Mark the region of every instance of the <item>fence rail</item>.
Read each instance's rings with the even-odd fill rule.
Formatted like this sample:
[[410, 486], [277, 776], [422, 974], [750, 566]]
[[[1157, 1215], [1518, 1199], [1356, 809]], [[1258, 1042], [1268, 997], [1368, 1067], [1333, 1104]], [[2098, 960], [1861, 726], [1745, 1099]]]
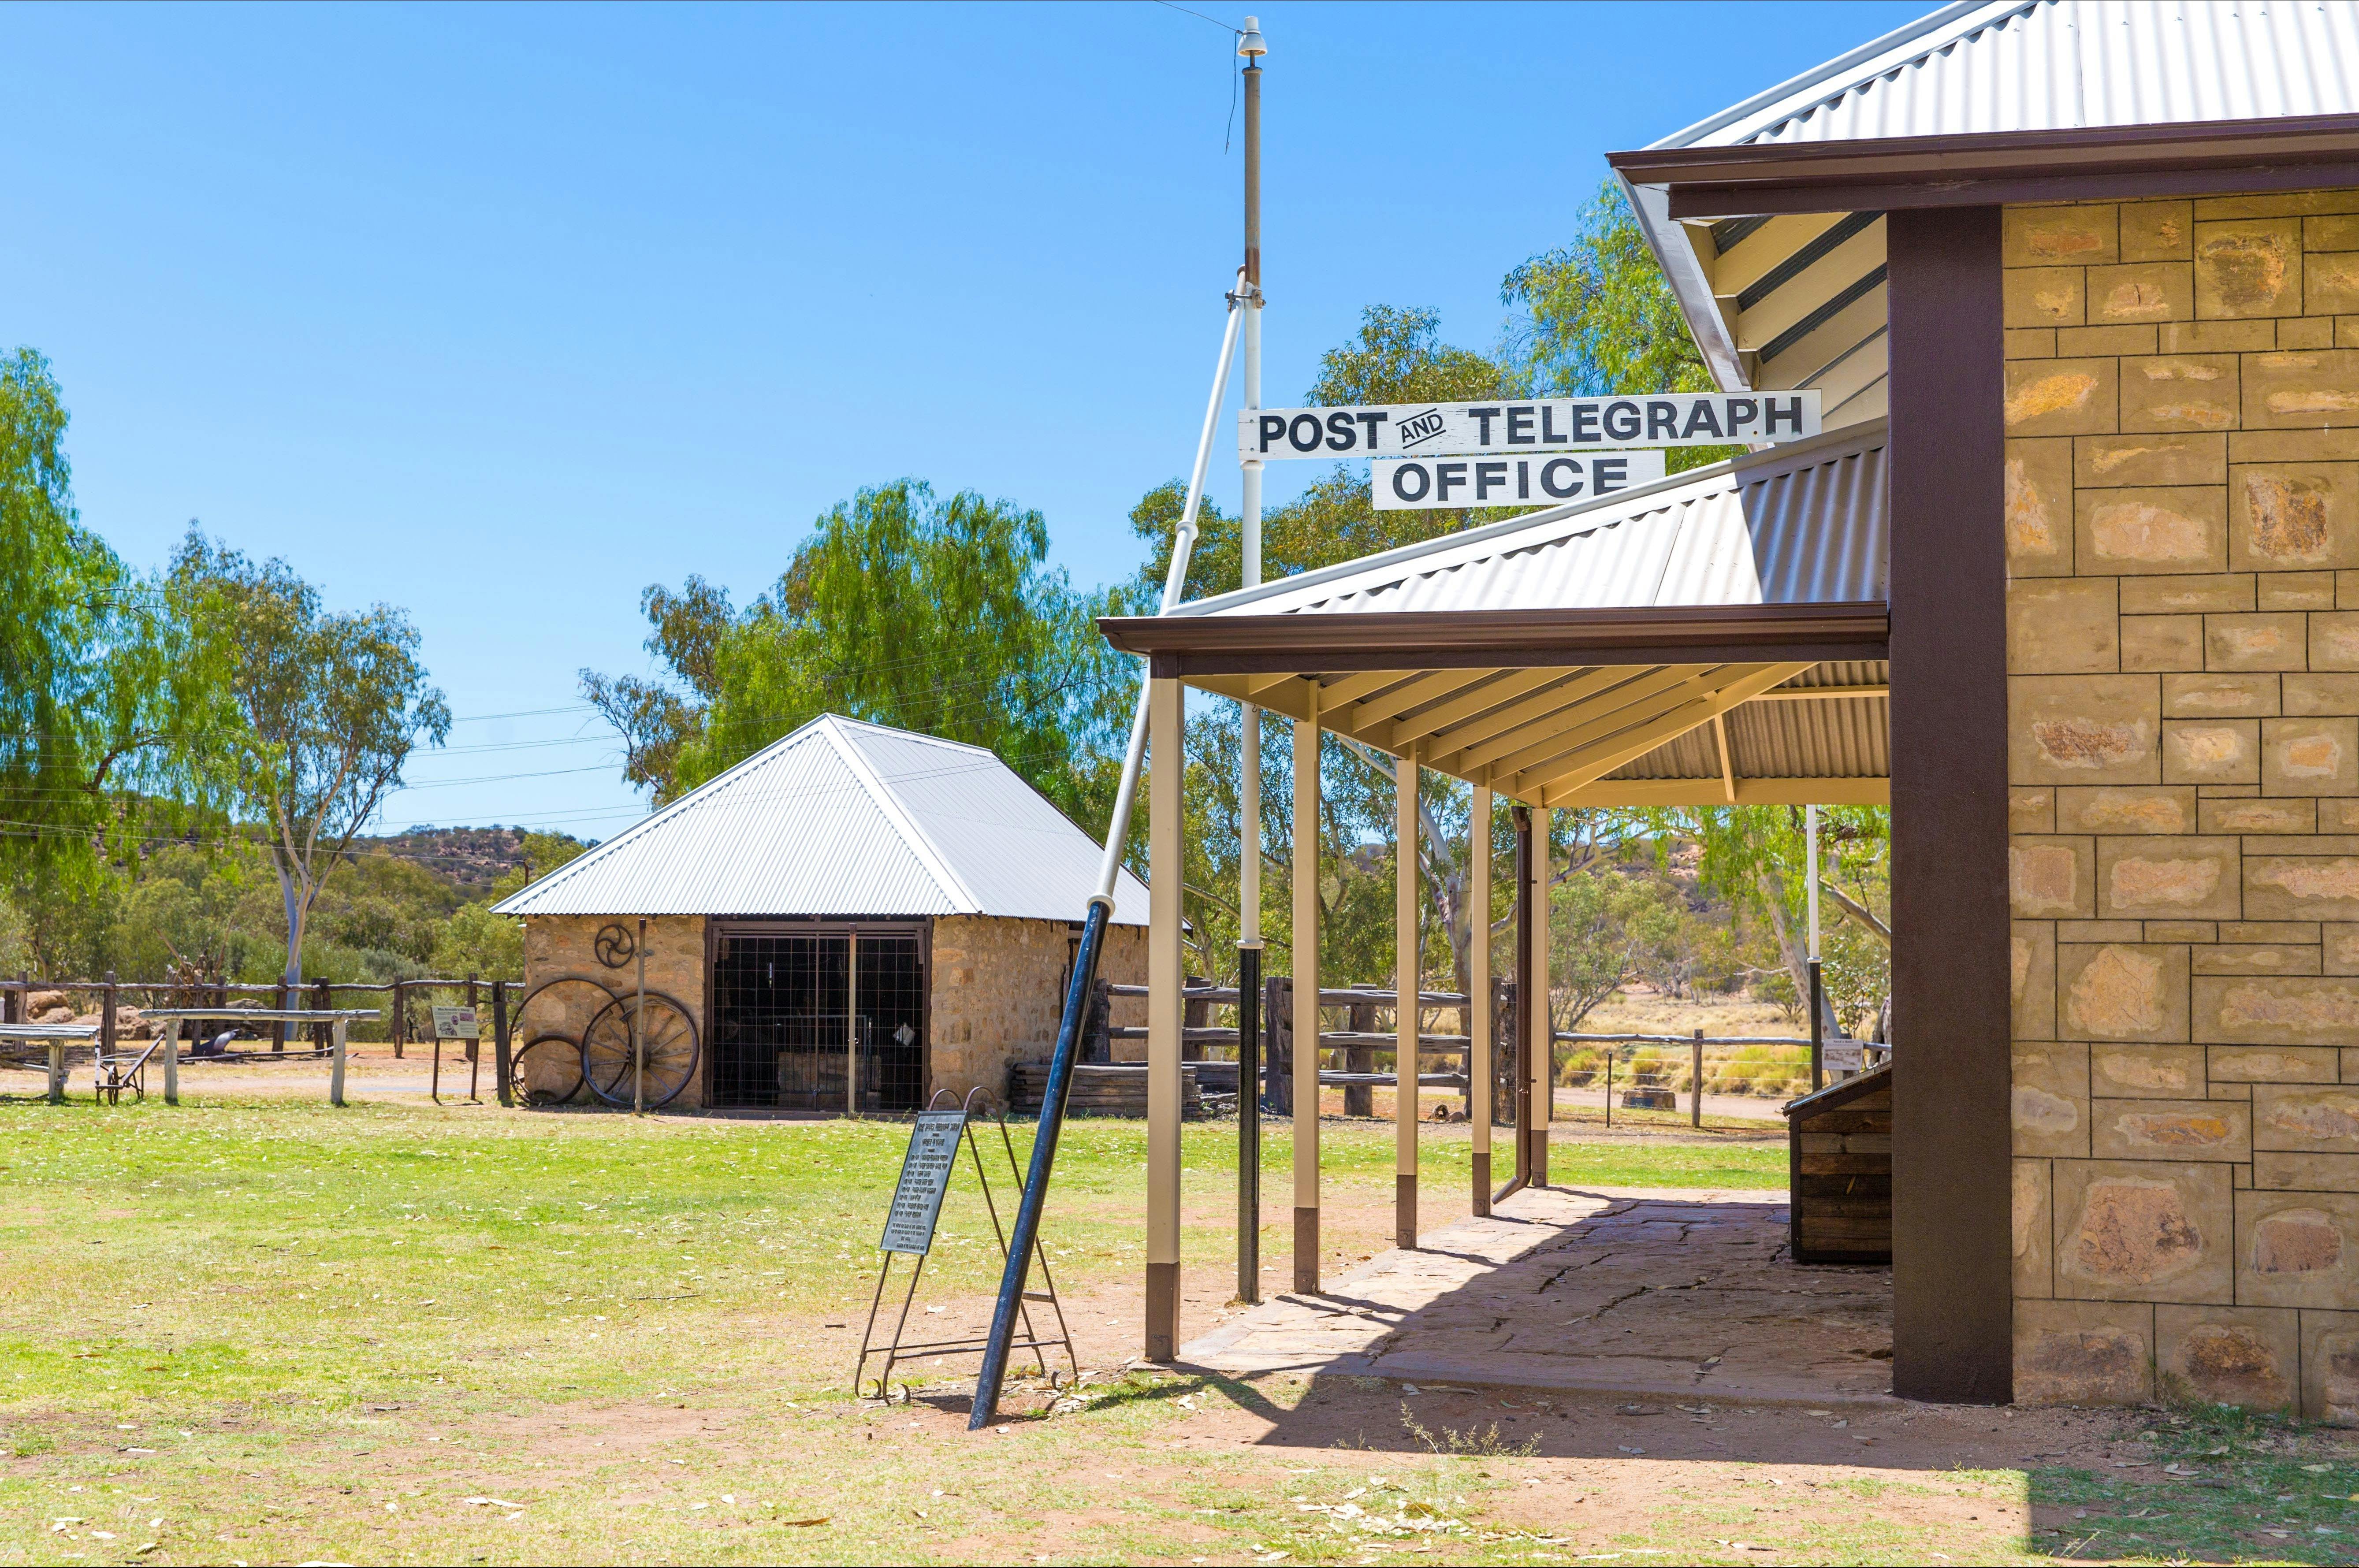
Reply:
[[[418, 1021], [409, 1017], [411, 999], [439, 992], [462, 994], [471, 1007], [489, 994], [495, 1014], [506, 1017], [509, 997], [521, 995], [524, 982], [504, 977], [422, 978], [379, 982], [336, 982], [317, 977], [298, 982], [239, 982], [199, 979], [124, 979], [110, 974], [95, 979], [45, 979], [24, 974], [0, 980], [0, 1023], [26, 1023], [31, 997], [45, 992], [83, 997], [95, 1003], [104, 1050], [111, 1051], [118, 1030], [118, 1010], [127, 1004], [138, 1011], [141, 999], [159, 1011], [229, 1005], [232, 997], [269, 998], [271, 1005], [255, 1011], [286, 1011], [291, 1003], [321, 1011], [332, 1010], [337, 994], [386, 995], [393, 1003], [382, 1026], [397, 1059], [404, 1057]], [[272, 1052], [284, 1053], [289, 1039], [289, 1025], [282, 1021], [255, 1019], [256, 1025], [268, 1022]], [[310, 1030], [315, 1052], [328, 1049], [328, 1025], [298, 1023], [295, 1030]], [[465, 1060], [477, 1060], [478, 1042], [465, 1042]]]
[[[1603, 1089], [1609, 1120], [1618, 1094], [1625, 1108], [1676, 1108], [1680, 1097], [1688, 1098], [1691, 1121], [1701, 1124], [1701, 1095], [1717, 1093], [1767, 1100], [1809, 1090], [1810, 1040], [1806, 1036], [1557, 1031], [1549, 1037], [1559, 1053], [1549, 1076], [1555, 1089]], [[1321, 987], [1321, 1009], [1349, 1011], [1351, 1028], [1320, 1031], [1320, 1083], [1344, 1090], [1346, 1115], [1373, 1115], [1372, 1088], [1398, 1088], [1397, 1072], [1376, 1071], [1380, 1054], [1398, 1055], [1398, 1035], [1375, 1027], [1378, 1012], [1399, 1010], [1397, 992], [1376, 985]], [[1184, 1058], [1206, 1063], [1234, 1056], [1238, 1030], [1210, 1023], [1211, 1009], [1238, 1004], [1237, 988], [1197, 982], [1182, 986]], [[1280, 1112], [1291, 1109], [1291, 985], [1282, 975], [1264, 982], [1265, 1078], [1267, 1101]], [[1471, 1101], [1472, 1037], [1462, 1033], [1437, 1034], [1419, 1030], [1419, 1087], [1458, 1089]], [[1508, 1121], [1521, 1087], [1516, 1080], [1516, 1011], [1514, 984], [1498, 980], [1494, 1000], [1495, 1117]], [[1108, 1059], [1113, 1041], [1145, 1042], [1148, 1028], [1113, 1025], [1103, 1012], [1114, 999], [1147, 999], [1149, 987], [1103, 982], [1095, 1038]], [[1418, 1011], [1467, 1010], [1472, 1000], [1462, 992], [1421, 990], [1416, 994]], [[1619, 1048], [1649, 1046], [1684, 1049], [1623, 1055]], [[1873, 1055], [1888, 1056], [1888, 1045], [1863, 1042]], [[1429, 1058], [1437, 1057], [1456, 1071], [1433, 1072]]]

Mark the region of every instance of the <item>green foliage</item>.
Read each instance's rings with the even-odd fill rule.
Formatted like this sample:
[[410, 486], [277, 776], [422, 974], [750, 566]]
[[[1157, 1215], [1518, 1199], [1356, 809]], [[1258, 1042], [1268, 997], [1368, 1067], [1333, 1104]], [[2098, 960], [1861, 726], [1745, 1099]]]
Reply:
[[1041, 514], [966, 491], [940, 501], [923, 481], [903, 480], [862, 492], [823, 515], [770, 591], [738, 613], [722, 590], [691, 577], [679, 593], [651, 586], [641, 602], [653, 628], [647, 644], [671, 670], [669, 686], [583, 672], [583, 691], [627, 740], [626, 776], [667, 800], [698, 785], [821, 714], [831, 712], [988, 747], [1071, 815], [1088, 816], [1101, 772], [1076, 739], [1100, 720], [1094, 687], [1114, 662], [1088, 621], [1093, 607], [1046, 564], [1048, 535]]
[[201, 674], [168, 618], [158, 616], [148, 590], [76, 516], [63, 439], [69, 419], [60, 391], [42, 356], [22, 348], [0, 361], [0, 595], [8, 611], [0, 620], [0, 864], [17, 908], [38, 914], [29, 942], [36, 956], [45, 953], [50, 915], [71, 925], [100, 896], [103, 857], [172, 818], [170, 792], [187, 777], [181, 764], [203, 738], [211, 715]]
[[518, 919], [495, 914], [487, 903], [467, 903], [451, 914], [438, 932], [430, 966], [439, 977], [452, 978], [474, 975], [503, 978], [520, 976], [524, 973], [523, 926]]
[[[1579, 213], [1574, 242], [1533, 256], [1512, 270], [1502, 285], [1502, 299], [1524, 312], [1516, 343], [1522, 373], [1541, 395], [1564, 396], [1714, 390], [1714, 383], [1619, 181], [1609, 178]], [[1742, 448], [1673, 449], [1666, 455], [1672, 472], [1722, 460]]]
[[285, 916], [287, 979], [299, 979], [306, 926], [322, 879], [400, 780], [403, 768], [420, 739], [440, 744], [451, 724], [447, 705], [417, 657], [419, 635], [405, 613], [381, 604], [359, 612], [323, 611], [318, 591], [278, 558], [258, 564], [191, 528], [172, 562], [167, 589], [179, 623], [193, 629], [202, 656], [240, 723], [199, 754], [202, 776], [233, 819], [263, 823]]
[[[1800, 1016], [1807, 989], [1807, 844], [1802, 807], [1671, 808], [1649, 814], [1665, 836], [1688, 838], [1701, 846], [1703, 883], [1758, 925], [1767, 941], [1762, 989]], [[1889, 811], [1884, 807], [1829, 806], [1821, 808], [1821, 879], [1843, 891], [1888, 925], [1890, 907]], [[1868, 1028], [1889, 993], [1889, 949], [1822, 893], [1821, 908], [1822, 987], [1837, 1019], [1852, 1029]]]
[[530, 881], [546, 876], [592, 847], [566, 834], [526, 832], [519, 853], [520, 865], [500, 877], [495, 883], [489, 903], [496, 903], [513, 895]]
[[1683, 909], [1658, 878], [1601, 864], [1567, 878], [1553, 888], [1549, 896], [1551, 1011], [1557, 1031], [1576, 1031], [1583, 1018], [1600, 1002], [1640, 971], [1648, 957], [1670, 946], [1678, 935]]
[[674, 685], [627, 675], [608, 676], [585, 668], [578, 674], [584, 697], [625, 741], [625, 779], [636, 787], [651, 790], [659, 804], [674, 795], [681, 749], [699, 732], [704, 706], [720, 696], [719, 654], [736, 619], [726, 590], [692, 573], [677, 595], [659, 584], [643, 589], [640, 608], [653, 627], [643, 646], [667, 663], [693, 697], [683, 697]]
[[[1355, 339], [1326, 352], [1305, 399], [1313, 406], [1457, 401], [1511, 395], [1522, 388], [1517, 369], [1503, 358], [1441, 342], [1437, 311], [1375, 305], [1365, 309]], [[1366, 463], [1340, 463], [1299, 497], [1266, 508], [1262, 524], [1265, 581], [1454, 532], [1474, 521], [1511, 515], [1510, 509], [1459, 509], [1379, 512], [1373, 507]], [[1151, 553], [1130, 589], [1131, 613], [1152, 613], [1159, 596], [1185, 496], [1184, 481], [1174, 479], [1149, 490], [1130, 513], [1131, 524]], [[1200, 509], [1200, 539], [1191, 554], [1185, 597], [1193, 599], [1233, 590], [1243, 584], [1240, 521], [1207, 503]]]

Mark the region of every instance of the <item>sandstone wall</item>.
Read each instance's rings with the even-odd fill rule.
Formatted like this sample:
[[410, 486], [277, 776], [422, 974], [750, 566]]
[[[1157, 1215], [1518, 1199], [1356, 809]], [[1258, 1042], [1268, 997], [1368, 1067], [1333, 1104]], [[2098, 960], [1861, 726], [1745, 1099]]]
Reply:
[[[962, 1095], [979, 1085], [1002, 1097], [1007, 1090], [1007, 1065], [1013, 1060], [1047, 1058], [1059, 1028], [1073, 932], [1067, 922], [945, 915], [933, 921], [929, 1093], [946, 1088]], [[1110, 926], [1099, 969], [1102, 978], [1125, 984], [1146, 983], [1146, 940], [1141, 927]], [[1144, 1002], [1125, 1000], [1115, 1003], [1114, 1019], [1117, 1023], [1144, 1023]]]
[[[631, 994], [637, 981], [636, 962], [613, 969], [601, 963], [593, 948], [597, 932], [608, 925], [621, 925], [636, 935], [636, 916], [528, 916], [524, 923], [527, 993], [560, 976], [590, 979], [617, 994]], [[706, 1030], [705, 919], [701, 916], [662, 916], [648, 919], [646, 975], [647, 990], [666, 994], [690, 1012], [702, 1041]], [[515, 1025], [519, 1047], [538, 1033], [563, 1033], [578, 1040], [602, 1000], [584, 985], [559, 985], [533, 998]], [[696, 1076], [672, 1103], [674, 1108], [694, 1108], [703, 1105], [705, 1064], [701, 1064]]]
[[2188, 1397], [2359, 1421], [2359, 190], [2008, 210], [2005, 225], [2014, 1023], [2014, 1245], [2017, 1398], [2073, 1403]]

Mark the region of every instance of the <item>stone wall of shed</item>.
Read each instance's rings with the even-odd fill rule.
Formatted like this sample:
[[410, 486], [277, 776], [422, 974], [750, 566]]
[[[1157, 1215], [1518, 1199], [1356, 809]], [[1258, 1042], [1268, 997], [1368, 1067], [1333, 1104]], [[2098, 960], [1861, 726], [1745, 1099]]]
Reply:
[[[638, 979], [635, 963], [610, 969], [596, 957], [593, 940], [602, 927], [618, 923], [636, 935], [636, 916], [543, 916], [525, 919], [526, 986], [528, 994], [549, 980], [566, 976], [590, 979], [617, 994], [631, 994]], [[701, 1040], [705, 1033], [705, 917], [674, 915], [648, 919], [646, 979], [647, 990], [668, 995], [690, 1012]], [[582, 987], [560, 986], [533, 999], [516, 1023], [516, 1044], [522, 1045], [538, 1033], [560, 1032], [578, 1041], [599, 1000]], [[672, 1103], [672, 1108], [697, 1108], [703, 1104], [703, 1065], [698, 1075]]]
[[2359, 1420], [2359, 191], [2008, 209], [2004, 239], [2014, 1007], [2016, 1394], [2023, 1400], [2094, 1402], [2186, 1397]]
[[[942, 916], [933, 921], [929, 1093], [947, 1088], [962, 1096], [977, 1086], [1005, 1097], [1011, 1061], [1048, 1058], [1060, 1023], [1073, 931], [1068, 922], [980, 916]], [[1111, 926], [1101, 959], [1100, 977], [1121, 984], [1145, 984], [1147, 944], [1142, 927]], [[1114, 1005], [1116, 1024], [1145, 1023], [1144, 1001], [1123, 1000]]]

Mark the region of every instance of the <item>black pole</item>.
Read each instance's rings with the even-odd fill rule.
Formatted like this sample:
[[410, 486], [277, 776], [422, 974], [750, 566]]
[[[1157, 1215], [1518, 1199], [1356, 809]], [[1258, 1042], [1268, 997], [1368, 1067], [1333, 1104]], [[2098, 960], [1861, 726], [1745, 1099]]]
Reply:
[[1240, 945], [1238, 981], [1239, 1076], [1238, 1212], [1237, 1224], [1237, 1296], [1247, 1304], [1258, 1303], [1261, 1129], [1259, 1119], [1261, 946], [1256, 943]]
[[1028, 1172], [1009, 1241], [1006, 1260], [968, 1428], [981, 1431], [995, 1420], [1013, 1336], [1017, 1324], [1071, 1086], [1112, 902], [1103, 894], [1091, 902], [1079, 946], [1043, 1097]]
[[493, 981], [492, 993], [495, 1028], [496, 1084], [499, 1102], [504, 1107], [513, 1106], [511, 1085], [511, 1044], [507, 1010], [506, 983], [504, 979]]
[[1823, 996], [1821, 960], [1812, 957], [1808, 963], [1810, 987], [1811, 1087], [1814, 1093], [1824, 1087], [1822, 1009]]

